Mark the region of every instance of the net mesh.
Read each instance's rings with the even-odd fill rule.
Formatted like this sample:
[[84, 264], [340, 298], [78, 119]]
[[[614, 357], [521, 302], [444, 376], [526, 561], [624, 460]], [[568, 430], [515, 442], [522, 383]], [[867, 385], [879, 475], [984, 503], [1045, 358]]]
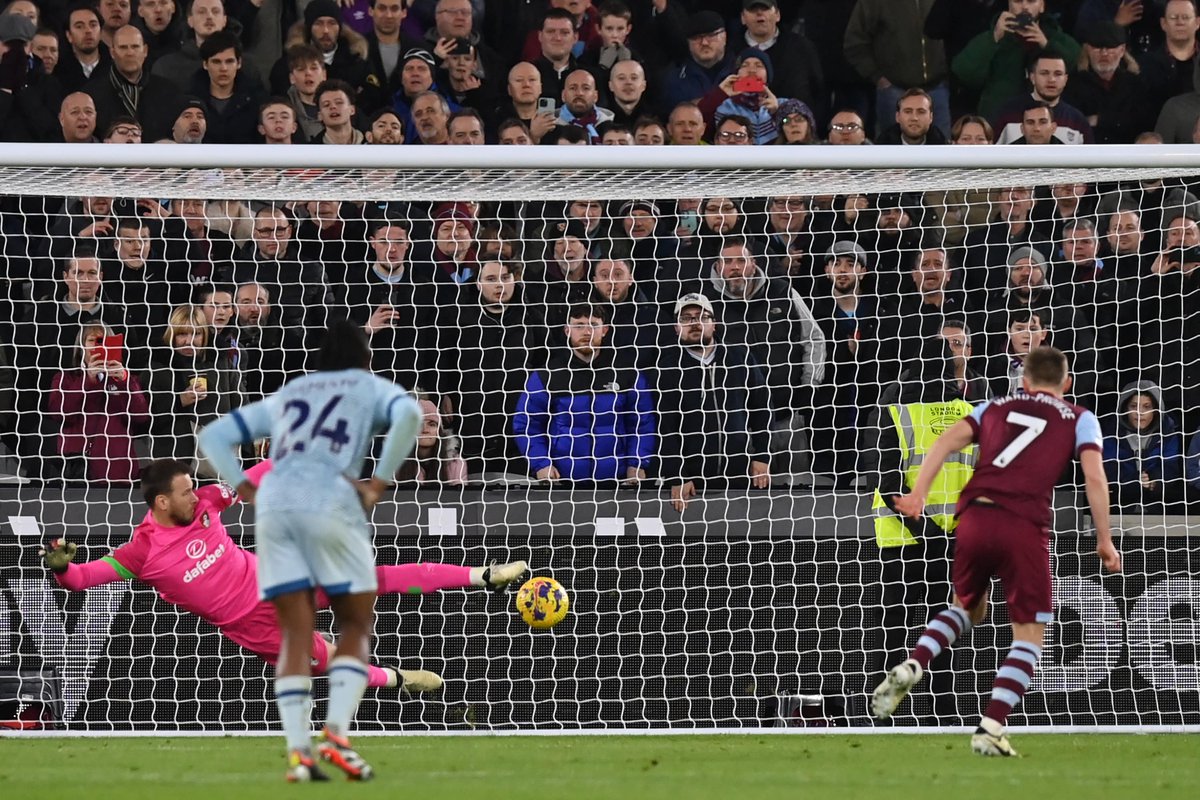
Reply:
[[[371, 333], [376, 371], [426, 398], [428, 436], [373, 519], [378, 563], [438, 562], [478, 566], [521, 558], [568, 587], [572, 614], [549, 634], [529, 631], [505, 596], [464, 589], [378, 598], [375, 661], [441, 672], [448, 687], [433, 700], [371, 689], [356, 722], [364, 730], [813, 726], [870, 725], [865, 696], [948, 596], [949, 537], [934, 525], [915, 546], [879, 548], [875, 490], [902, 491], [904, 480], [888, 407], [929, 399], [980, 401], [1018, 386], [1023, 351], [1044, 341], [1067, 351], [1076, 378], [1071, 396], [1101, 417], [1125, 574], [1101, 576], [1078, 476], [1066, 475], [1055, 496], [1056, 621], [1048, 630], [1045, 660], [1012, 724], [1200, 726], [1200, 552], [1190, 528], [1191, 482], [1200, 475], [1196, 414], [1200, 171], [1179, 169], [548, 170], [518, 165], [506, 170], [34, 168], [0, 167], [3, 502], [0, 573], [0, 718], [79, 731], [144, 730], [252, 731], [276, 728], [268, 663], [155, 593], [180, 575], [152, 571], [80, 592], [61, 591], [40, 565], [37, 546], [62, 535], [81, 544], [77, 563], [99, 559], [128, 541], [146, 512], [134, 482], [150, 458], [185, 459], [205, 484], [215, 479], [194, 446], [195, 427], [272, 391], [307, 368], [326, 322], [346, 315]], [[972, 724], [1008, 647], [1007, 612], [998, 586], [993, 612], [898, 719], [898, 725]], [[254, 549], [253, 509], [223, 512], [234, 545]], [[271, 453], [265, 440], [240, 453], [248, 466]]]

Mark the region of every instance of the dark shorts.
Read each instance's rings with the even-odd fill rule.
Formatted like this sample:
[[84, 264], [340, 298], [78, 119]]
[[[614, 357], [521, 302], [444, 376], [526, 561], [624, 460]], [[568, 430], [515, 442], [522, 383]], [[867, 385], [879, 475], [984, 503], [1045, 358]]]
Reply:
[[1048, 533], [1034, 524], [1000, 507], [970, 504], [963, 512], [955, 532], [955, 551], [952, 573], [953, 589], [965, 608], [973, 608], [987, 594], [992, 576], [1001, 579], [1011, 621], [1017, 623], [1049, 623], [1052, 619], [1052, 589]]

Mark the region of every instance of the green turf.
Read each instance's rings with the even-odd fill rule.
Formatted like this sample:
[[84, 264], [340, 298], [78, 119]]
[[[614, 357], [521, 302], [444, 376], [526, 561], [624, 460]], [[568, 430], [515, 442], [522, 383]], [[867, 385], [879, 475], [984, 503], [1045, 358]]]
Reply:
[[320, 786], [284, 786], [281, 742], [273, 738], [0, 739], [0, 798], [15, 800], [120, 798], [124, 800], [260, 800], [291, 796], [375, 798], [410, 800], [463, 797], [478, 800], [542, 796], [561, 800], [655, 798], [682, 800], [765, 798], [951, 798], [1025, 800], [1085, 798], [1195, 798], [1200, 781], [1200, 739], [1187, 735], [1015, 735], [1013, 744], [1024, 752], [1021, 759], [986, 759], [970, 753], [966, 735], [804, 736], [687, 736], [360, 738], [356, 743], [380, 776], [370, 784], [348, 784], [340, 779]]

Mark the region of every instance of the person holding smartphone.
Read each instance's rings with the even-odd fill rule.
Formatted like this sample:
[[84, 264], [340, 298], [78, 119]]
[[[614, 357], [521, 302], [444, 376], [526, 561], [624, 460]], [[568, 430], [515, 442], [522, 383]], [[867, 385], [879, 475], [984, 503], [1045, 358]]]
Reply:
[[772, 91], [769, 85], [774, 77], [774, 70], [771, 58], [765, 51], [753, 47], [742, 50], [737, 59], [735, 72], [725, 78], [705, 95], [698, 104], [711, 132], [724, 118], [734, 116], [744, 117], [752, 123], [750, 134], [751, 143], [757, 145], [770, 144], [778, 137], [779, 129], [775, 114], [781, 101]]
[[50, 413], [61, 423], [57, 452], [64, 458], [63, 478], [70, 480], [84, 480], [114, 483], [132, 483], [140, 478], [138, 458], [133, 445], [134, 438], [146, 431], [149, 421], [149, 404], [138, 378], [125, 369], [121, 336], [114, 336], [111, 329], [101, 324], [83, 325], [79, 332], [77, 365], [59, 372], [53, 379], [50, 396]]

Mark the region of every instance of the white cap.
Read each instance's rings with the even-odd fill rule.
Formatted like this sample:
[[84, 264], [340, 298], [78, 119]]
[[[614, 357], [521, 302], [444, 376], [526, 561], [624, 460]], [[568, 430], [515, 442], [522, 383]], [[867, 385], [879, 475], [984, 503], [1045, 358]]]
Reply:
[[710, 314], [713, 314], [713, 307], [710, 300], [705, 295], [698, 293], [689, 293], [679, 298], [675, 304], [675, 313], [677, 317], [683, 310], [689, 306], [698, 306]]

